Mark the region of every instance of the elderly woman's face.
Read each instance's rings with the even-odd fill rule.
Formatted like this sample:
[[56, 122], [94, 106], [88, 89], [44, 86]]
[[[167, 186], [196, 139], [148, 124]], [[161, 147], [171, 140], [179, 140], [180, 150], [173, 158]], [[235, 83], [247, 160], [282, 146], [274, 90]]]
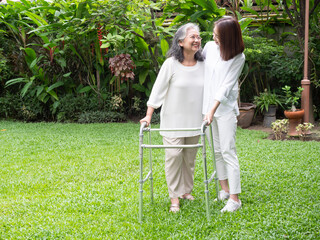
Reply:
[[184, 48], [182, 49], [185, 51], [196, 53], [201, 47], [201, 38], [198, 31], [192, 28], [187, 30], [186, 36], [183, 40], [179, 42], [179, 45]]

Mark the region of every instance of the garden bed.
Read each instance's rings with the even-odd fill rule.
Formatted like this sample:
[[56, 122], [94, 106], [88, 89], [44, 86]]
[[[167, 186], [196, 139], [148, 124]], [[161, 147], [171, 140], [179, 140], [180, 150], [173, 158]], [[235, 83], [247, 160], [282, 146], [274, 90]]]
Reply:
[[[269, 134], [267, 138], [267, 139], [274, 140], [275, 140], [275, 138], [273, 132], [271, 128], [265, 127], [263, 126], [263, 122], [259, 119], [258, 119], [249, 127], [246, 129], [251, 130], [257, 130], [265, 132]], [[315, 122], [317, 123], [314, 123], [314, 127], [311, 132], [311, 134], [305, 137], [304, 141], [320, 141], [320, 124], [319, 122]], [[291, 136], [286, 139], [287, 140], [302, 140], [298, 137], [300, 136]]]

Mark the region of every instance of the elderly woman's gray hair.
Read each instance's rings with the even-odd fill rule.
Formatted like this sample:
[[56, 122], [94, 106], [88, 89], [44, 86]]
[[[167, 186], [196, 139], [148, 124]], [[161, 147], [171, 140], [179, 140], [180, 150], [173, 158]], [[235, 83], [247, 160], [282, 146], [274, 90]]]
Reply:
[[[167, 53], [167, 57], [175, 57], [179, 62], [183, 62], [184, 58], [183, 52], [183, 48], [179, 45], [179, 41], [181, 41], [185, 39], [187, 32], [190, 29], [194, 29], [198, 32], [200, 32], [199, 28], [196, 24], [192, 23], [189, 23], [182, 25], [176, 32], [172, 41], [172, 43], [171, 47]], [[203, 61], [204, 59], [202, 55], [202, 51], [200, 47], [199, 51], [197, 51], [194, 57], [196, 61]]]

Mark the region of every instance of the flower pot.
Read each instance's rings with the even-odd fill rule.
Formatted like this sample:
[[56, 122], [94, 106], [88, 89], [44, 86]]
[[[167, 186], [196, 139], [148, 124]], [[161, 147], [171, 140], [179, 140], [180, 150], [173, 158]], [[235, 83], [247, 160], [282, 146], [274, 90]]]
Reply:
[[276, 112], [277, 106], [275, 105], [270, 105], [267, 112], [266, 110], [264, 113], [264, 115], [263, 126], [266, 127], [270, 128], [272, 123], [272, 122], [276, 121]]
[[237, 125], [242, 128], [247, 128], [251, 125], [253, 118], [255, 110], [256, 105], [255, 105], [251, 103], [241, 103], [239, 107], [240, 114], [237, 118], [238, 122]]
[[289, 122], [289, 128], [288, 135], [291, 136], [297, 136], [300, 134], [296, 131], [296, 127], [302, 122], [302, 119], [304, 115], [304, 109], [298, 109], [295, 111], [289, 111], [285, 110], [284, 113], [284, 115], [288, 118]]

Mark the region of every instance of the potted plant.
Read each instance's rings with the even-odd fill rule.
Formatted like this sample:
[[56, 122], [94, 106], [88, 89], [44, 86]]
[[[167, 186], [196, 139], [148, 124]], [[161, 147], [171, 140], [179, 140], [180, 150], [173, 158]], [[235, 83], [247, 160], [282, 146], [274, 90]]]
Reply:
[[244, 68], [245, 70], [243, 71], [247, 73], [244, 74], [244, 77], [238, 79], [238, 98], [237, 100], [240, 114], [239, 115], [237, 118], [237, 125], [242, 128], [248, 128], [251, 124], [253, 119], [256, 106], [255, 104], [251, 103], [247, 103], [241, 102], [240, 97], [240, 92], [241, 86], [249, 73], [248, 66], [247, 67], [248, 64], [246, 63]]
[[304, 115], [304, 110], [302, 109], [297, 109], [297, 107], [301, 98], [301, 94], [303, 90], [303, 88], [298, 86], [297, 91], [293, 92], [292, 93], [291, 87], [286, 85], [286, 86], [282, 88], [285, 94], [285, 99], [286, 99], [285, 103], [287, 106], [287, 110], [284, 111], [284, 115], [289, 119], [289, 130], [288, 135], [291, 136], [298, 136], [299, 134], [296, 130], [296, 128], [301, 122]]
[[263, 126], [267, 127], [271, 127], [271, 123], [275, 121], [276, 121], [276, 111], [278, 106], [281, 106], [283, 109], [281, 96], [278, 95], [274, 92], [272, 93], [266, 89], [265, 88], [264, 92], [260, 93], [259, 96], [255, 96], [254, 99], [254, 104], [256, 105], [257, 111], [259, 111], [264, 115]]
[[242, 128], [248, 128], [251, 124], [254, 116], [255, 108], [256, 106], [252, 103], [242, 103], [242, 102], [238, 104], [239, 108], [240, 115], [237, 118], [238, 122], [237, 125]]

